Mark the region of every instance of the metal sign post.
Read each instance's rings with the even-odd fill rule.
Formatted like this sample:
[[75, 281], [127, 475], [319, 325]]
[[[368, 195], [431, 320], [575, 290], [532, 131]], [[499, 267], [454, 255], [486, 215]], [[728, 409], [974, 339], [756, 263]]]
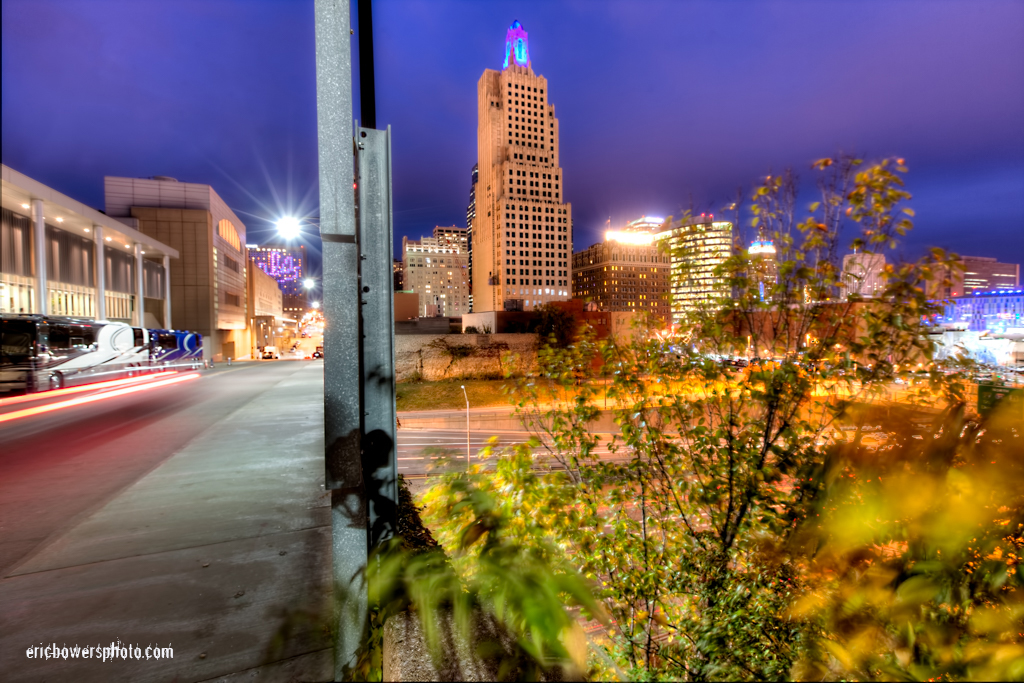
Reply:
[[356, 141], [358, 242], [360, 254], [360, 343], [361, 401], [363, 412], [361, 453], [368, 508], [369, 544], [371, 548], [393, 536], [396, 530], [398, 493], [397, 476], [393, 292], [391, 267], [393, 238], [391, 182], [391, 127], [384, 131], [358, 127]]

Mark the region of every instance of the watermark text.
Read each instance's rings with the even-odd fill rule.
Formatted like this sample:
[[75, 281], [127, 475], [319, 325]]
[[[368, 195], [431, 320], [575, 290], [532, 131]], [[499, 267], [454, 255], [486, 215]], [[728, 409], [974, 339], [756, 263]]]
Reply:
[[108, 661], [133, 659], [137, 660], [166, 659], [172, 659], [174, 655], [173, 648], [170, 644], [163, 646], [156, 644], [150, 644], [146, 646], [123, 644], [118, 640], [107, 645], [83, 646], [51, 643], [28, 647], [26, 651], [27, 659], [98, 659], [104, 662]]

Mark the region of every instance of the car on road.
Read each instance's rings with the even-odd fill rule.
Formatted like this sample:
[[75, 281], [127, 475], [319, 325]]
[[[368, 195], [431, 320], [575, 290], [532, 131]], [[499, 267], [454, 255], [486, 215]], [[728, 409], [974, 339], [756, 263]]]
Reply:
[[323, 346], [317, 346], [315, 350], [312, 355], [312, 359], [316, 359], [320, 358], [321, 360], [324, 356], [323, 351]]
[[261, 359], [279, 359], [278, 349], [274, 346], [265, 346], [261, 354]]

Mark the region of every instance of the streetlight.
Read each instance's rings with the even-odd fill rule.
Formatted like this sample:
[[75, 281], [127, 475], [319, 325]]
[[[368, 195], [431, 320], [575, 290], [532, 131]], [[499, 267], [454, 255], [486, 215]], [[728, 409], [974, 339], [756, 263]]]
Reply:
[[306, 278], [303, 282], [304, 288], [308, 290], [314, 288], [316, 282], [311, 278]]
[[470, 435], [470, 409], [467, 392], [464, 385], [460, 385], [464, 393], [466, 402], [467, 416], [467, 466], [470, 462], [471, 458]]
[[301, 225], [299, 219], [291, 216], [285, 216], [278, 220], [276, 225], [279, 234], [286, 240], [295, 238], [299, 236], [301, 232]]
[[313, 301], [311, 304], [312, 308], [315, 309], [319, 309], [320, 305], [320, 302], [318, 301]]

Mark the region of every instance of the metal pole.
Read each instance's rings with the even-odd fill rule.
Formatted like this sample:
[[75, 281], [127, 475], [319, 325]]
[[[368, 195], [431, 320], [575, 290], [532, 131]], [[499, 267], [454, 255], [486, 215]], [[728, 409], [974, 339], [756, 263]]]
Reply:
[[464, 393], [466, 402], [467, 418], [467, 464], [470, 464], [471, 460], [470, 431], [470, 407], [466, 390], [464, 385], [460, 385]]
[[134, 246], [135, 259], [136, 281], [135, 286], [136, 292], [137, 314], [137, 321], [138, 327], [145, 328], [145, 320], [144, 316], [145, 308], [144, 302], [145, 296], [145, 286], [144, 263], [142, 256], [142, 245], [136, 243]]
[[356, 238], [352, 112], [349, 0], [314, 0], [321, 235], [323, 242], [323, 292], [325, 364], [324, 371], [325, 485], [331, 493], [333, 576], [335, 605], [334, 680], [352, 678], [368, 631], [366, 590], [362, 580], [367, 561], [366, 502], [361, 463], [361, 411], [359, 334], [358, 249]]
[[34, 238], [35, 273], [37, 281], [35, 308], [35, 313], [45, 315], [49, 313], [47, 262], [47, 245], [45, 225], [43, 213], [43, 201], [39, 199], [32, 199], [31, 204]]
[[173, 329], [171, 319], [171, 290], [169, 260], [169, 256], [165, 255], [163, 258], [164, 278], [164, 328], [169, 330]]
[[106, 304], [105, 297], [106, 293], [105, 252], [104, 229], [102, 225], [94, 224], [93, 228], [95, 244], [96, 293], [96, 302], [95, 311], [97, 320], [106, 320]]

